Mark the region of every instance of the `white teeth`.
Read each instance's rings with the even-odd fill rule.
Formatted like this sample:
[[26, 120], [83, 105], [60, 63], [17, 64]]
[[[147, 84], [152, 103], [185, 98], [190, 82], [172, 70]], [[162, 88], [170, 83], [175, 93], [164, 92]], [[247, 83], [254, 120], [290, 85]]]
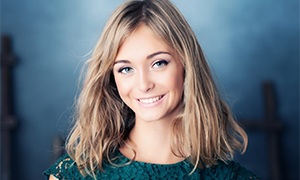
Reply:
[[139, 99], [140, 102], [147, 104], [153, 103], [161, 99], [163, 97], [161, 96], [158, 97], [146, 99]]

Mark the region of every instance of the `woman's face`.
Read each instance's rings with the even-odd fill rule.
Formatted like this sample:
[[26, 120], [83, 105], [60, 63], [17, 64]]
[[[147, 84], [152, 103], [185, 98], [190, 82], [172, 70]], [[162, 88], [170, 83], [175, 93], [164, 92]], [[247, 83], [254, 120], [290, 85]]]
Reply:
[[175, 51], [154, 34], [151, 29], [144, 25], [142, 25], [132, 33], [124, 42], [120, 48], [114, 63], [113, 73], [119, 94], [124, 103], [135, 112], [136, 117], [136, 121], [147, 121], [168, 120], [177, 115], [180, 102], [182, 98], [184, 78], [183, 75], [183, 67]]

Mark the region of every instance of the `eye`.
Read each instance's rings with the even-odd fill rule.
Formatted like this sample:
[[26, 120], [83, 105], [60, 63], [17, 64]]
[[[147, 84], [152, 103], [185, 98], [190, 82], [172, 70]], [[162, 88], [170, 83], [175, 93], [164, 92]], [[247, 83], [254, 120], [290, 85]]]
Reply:
[[168, 65], [169, 62], [165, 60], [160, 60], [156, 62], [153, 64], [153, 67], [162, 67]]
[[119, 69], [118, 72], [118, 73], [127, 74], [133, 71], [133, 68], [129, 67], [123, 67]]

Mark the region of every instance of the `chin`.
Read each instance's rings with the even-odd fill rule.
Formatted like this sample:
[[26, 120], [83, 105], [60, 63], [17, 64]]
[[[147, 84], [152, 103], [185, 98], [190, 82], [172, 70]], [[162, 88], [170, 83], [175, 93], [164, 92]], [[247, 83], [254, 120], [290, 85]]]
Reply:
[[139, 118], [138, 120], [145, 122], [154, 122], [160, 120], [159, 118], [152, 118], [147, 117], [143, 118]]
[[160, 120], [162, 118], [159, 116], [153, 116], [153, 114], [148, 114], [150, 115], [144, 114], [141, 116], [136, 117], [137, 120], [145, 122], [152, 122]]

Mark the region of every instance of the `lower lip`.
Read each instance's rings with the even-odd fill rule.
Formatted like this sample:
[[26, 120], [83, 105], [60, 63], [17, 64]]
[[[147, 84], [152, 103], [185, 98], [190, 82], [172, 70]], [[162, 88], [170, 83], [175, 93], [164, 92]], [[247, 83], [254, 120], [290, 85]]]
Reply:
[[165, 96], [164, 94], [158, 101], [151, 103], [145, 104], [147, 103], [143, 103], [138, 100], [137, 100], [140, 106], [148, 108], [158, 106], [163, 100]]

